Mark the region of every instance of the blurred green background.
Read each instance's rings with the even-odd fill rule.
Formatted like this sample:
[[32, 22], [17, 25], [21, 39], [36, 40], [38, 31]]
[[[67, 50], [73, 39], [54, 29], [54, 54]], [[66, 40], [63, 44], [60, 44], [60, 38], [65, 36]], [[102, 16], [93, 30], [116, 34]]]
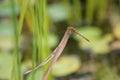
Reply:
[[26, 71], [33, 68], [38, 65], [46, 58], [47, 58], [57, 46], [61, 40], [66, 30], [69, 26], [75, 27], [80, 33], [87, 37], [91, 42], [89, 43], [84, 40], [80, 37], [76, 35], [72, 35], [69, 40], [63, 52], [58, 61], [57, 61], [50, 74], [48, 80], [120, 80], [120, 23], [120, 0], [63, 0], [0, 0], [0, 80], [40, 80], [48, 67], [49, 62], [39, 69], [27, 75], [22, 74]]

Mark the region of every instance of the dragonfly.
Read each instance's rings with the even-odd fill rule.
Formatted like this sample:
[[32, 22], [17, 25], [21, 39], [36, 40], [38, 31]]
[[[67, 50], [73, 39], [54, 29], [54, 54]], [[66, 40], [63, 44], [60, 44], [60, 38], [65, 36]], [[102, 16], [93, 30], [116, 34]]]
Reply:
[[57, 60], [60, 56], [64, 49], [72, 33], [75, 33], [80, 36], [87, 41], [90, 42], [90, 40], [84, 36], [77, 30], [73, 27], [68, 27], [67, 30], [66, 30], [64, 35], [62, 39], [61, 40], [61, 41], [54, 51], [40, 64], [33, 69], [27, 71], [23, 74], [28, 74], [32, 72], [33, 71], [37, 70], [43, 66], [49, 61], [52, 60], [48, 68], [44, 74], [42, 78], [42, 80], [47, 80], [49, 74], [52, 68]]

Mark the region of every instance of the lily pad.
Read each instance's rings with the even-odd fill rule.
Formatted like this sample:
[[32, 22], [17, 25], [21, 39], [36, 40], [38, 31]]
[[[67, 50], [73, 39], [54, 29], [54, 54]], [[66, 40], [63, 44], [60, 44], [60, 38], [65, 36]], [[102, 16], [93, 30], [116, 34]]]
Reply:
[[[85, 27], [79, 28], [78, 31], [85, 36], [90, 40], [92, 41], [100, 38], [101, 34], [102, 33], [100, 29], [96, 27], [92, 27], [88, 26], [88, 28], [86, 25]], [[83, 40], [85, 39], [81, 39], [81, 37], [77, 35], [74, 35], [74, 38], [78, 40]]]
[[49, 41], [48, 39], [48, 42], [50, 46], [51, 47], [55, 47], [58, 43], [58, 39], [56, 35], [54, 34], [50, 34], [48, 37]]
[[48, 14], [52, 20], [56, 22], [66, 20], [68, 18], [68, 14], [66, 10], [64, 5], [60, 3], [55, 3], [57, 4], [48, 5], [47, 9], [48, 13]]
[[[82, 28], [79, 28], [80, 33], [87, 37], [91, 42], [89, 43], [87, 42], [83, 39], [81, 39], [81, 37], [77, 36], [75, 36], [73, 37], [79, 41], [81, 42], [79, 43], [80, 48], [84, 49], [85, 50], [90, 50], [95, 53], [98, 54], [104, 54], [109, 52], [110, 50], [109, 43], [112, 39], [112, 34], [107, 34], [103, 36], [101, 36], [101, 32], [102, 33], [100, 29], [96, 27], [86, 27]], [[81, 41], [80, 40], [80, 39], [82, 40]]]
[[87, 49], [91, 49], [94, 53], [99, 54], [105, 54], [109, 52], [110, 51], [109, 42], [112, 41], [112, 35], [110, 34], [106, 34], [105, 36], [101, 37], [102, 38], [89, 42], [91, 43], [87, 43], [84, 41], [85, 42], [82, 41], [79, 45], [82, 47], [80, 48]]
[[52, 70], [52, 72], [55, 76], [59, 76], [60, 77], [61, 76], [65, 76], [77, 71], [77, 69], [78, 71], [81, 65], [81, 63], [79, 59], [77, 58], [79, 57], [73, 56], [64, 56], [62, 57], [57, 61]]
[[4, 80], [2, 79], [6, 80], [10, 79], [12, 71], [13, 63], [12, 55], [11, 55], [7, 53], [0, 53], [0, 79]]
[[[56, 35], [52, 34], [51, 33], [48, 37], [48, 41], [47, 39], [48, 43], [48, 45], [53, 48], [54, 47], [57, 45], [58, 41], [58, 39]], [[43, 37], [43, 43], [42, 44], [45, 48], [45, 45], [47, 45], [45, 40], [44, 39]]]

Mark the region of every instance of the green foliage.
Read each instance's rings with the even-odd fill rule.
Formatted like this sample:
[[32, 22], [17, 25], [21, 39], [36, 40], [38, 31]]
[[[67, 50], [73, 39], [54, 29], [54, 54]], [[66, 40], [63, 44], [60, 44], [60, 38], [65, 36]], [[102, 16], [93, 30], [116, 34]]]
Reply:
[[101, 64], [101, 68], [98, 70], [96, 74], [97, 80], [119, 80], [119, 78], [116, 73], [116, 70], [108, 66], [103, 66], [105, 65]]
[[[89, 49], [93, 52], [97, 54], [105, 54], [109, 52], [110, 52], [109, 42], [112, 41], [112, 34], [107, 34], [103, 36], [101, 36], [102, 33], [100, 29], [96, 27], [92, 27], [88, 26], [90, 27], [80, 28], [79, 27], [79, 31], [83, 34], [89, 37], [87, 38], [91, 40], [91, 43], [87, 44], [89, 43], [85, 42], [81, 39], [81, 40], [79, 43], [79, 45], [82, 49], [87, 50], [85, 49]], [[80, 39], [80, 38], [77, 37], [79, 36], [75, 36], [74, 35], [75, 39]]]
[[6, 52], [7, 53], [0, 52], [0, 79], [10, 79], [13, 65], [13, 58], [11, 54], [10, 56], [10, 54]]
[[[12, 15], [11, 7], [9, 6], [11, 6], [9, 1], [6, 2], [2, 4], [1, 2], [0, 5], [0, 16], [4, 17], [8, 17]], [[15, 4], [15, 15], [18, 15], [19, 13], [19, 6]]]
[[58, 77], [63, 76], [65, 76], [73, 73], [77, 71], [77, 69], [78, 71], [81, 66], [81, 63], [77, 56], [70, 56], [66, 55], [68, 56], [64, 56], [59, 59], [54, 66], [52, 70], [53, 74]]
[[[98, 0], [87, 0], [86, 11], [86, 20], [90, 25], [95, 17], [96, 17], [98, 21], [99, 22], [100, 22], [105, 19], [105, 18], [107, 11], [108, 1], [106, 0], [96, 1]], [[97, 16], [95, 16], [93, 15], [97, 14]]]
[[[48, 25], [48, 16], [50, 17], [50, 21], [54, 23], [52, 23], [52, 27], [55, 23], [57, 23], [65, 21], [65, 24], [69, 25], [78, 24], [84, 23], [84, 19], [82, 20], [83, 16], [84, 17], [88, 24], [91, 24], [96, 17], [98, 22], [102, 22], [106, 17], [106, 14], [108, 6], [108, 0], [103, 0], [99, 1], [95, 0], [86, 0], [86, 7], [82, 5], [82, 1], [80, 0], [59, 0], [62, 2], [59, 2], [51, 4], [45, 5], [47, 4], [47, 0], [6, 0], [6, 2], [2, 4], [0, 2], [0, 19], [5, 17], [6, 20], [6, 17], [8, 21], [4, 22], [4, 20], [0, 20], [0, 49], [3, 50], [7, 50], [4, 52], [0, 52], [0, 79], [22, 80], [23, 80], [23, 74], [28, 68], [32, 68], [33, 69], [39, 64], [51, 53], [50, 48], [51, 47], [55, 47], [58, 42], [58, 38], [54, 34], [49, 32], [49, 29], [51, 25]], [[110, 48], [111, 47], [107, 44], [113, 40], [113, 37], [111, 33], [109, 34], [102, 35], [102, 29], [99, 29], [98, 26], [91, 26], [85, 27], [87, 26], [80, 26], [79, 31], [89, 39], [91, 40], [91, 43], [86, 42], [81, 40], [80, 42], [78, 36], [74, 36], [74, 40], [75, 38], [77, 43], [78, 40], [79, 49], [80, 48], [84, 50], [91, 50], [93, 53], [103, 55], [111, 51]], [[78, 70], [78, 69], [81, 65], [79, 61], [74, 59], [70, 57], [67, 57], [60, 59], [53, 68], [53, 71], [52, 71], [55, 76], [65, 76], [70, 74]], [[29, 28], [31, 30], [32, 38], [31, 37], [32, 43], [32, 47], [29, 52], [31, 52], [32, 59], [30, 60], [22, 61], [22, 58], [24, 55], [20, 49], [20, 45], [19, 44], [22, 31], [22, 29], [24, 34], [24, 28], [28, 29]], [[101, 80], [118, 80], [118, 78], [116, 72], [107, 66], [104, 66], [104, 69], [103, 67], [98, 71], [97, 78]], [[49, 62], [41, 68], [29, 74], [26, 78], [26, 80], [36, 80], [41, 79], [44, 73], [48, 67]], [[114, 36], [119, 39], [119, 24], [116, 24], [115, 28], [113, 30]], [[14, 46], [13, 54], [8, 54], [11, 52], [7, 52], [7, 51], [11, 50]], [[51, 74], [48, 79], [49, 80], [53, 80], [53, 76]], [[26, 20], [28, 21], [29, 25], [27, 24], [26, 26]], [[82, 13], [83, 9], [84, 9], [85, 13]], [[56, 0], [49, 0], [54, 2]], [[81, 15], [85, 14], [84, 16]]]
[[[21, 7], [20, 10], [20, 17], [18, 22], [18, 26], [17, 23], [17, 17], [13, 14], [15, 14], [15, 4], [14, 0], [11, 0], [12, 14], [14, 15], [12, 15], [14, 26], [15, 42], [15, 47], [14, 60], [14, 64], [12, 76], [11, 80], [23, 80], [23, 75], [22, 77], [23, 71], [21, 72], [22, 67], [21, 58], [21, 53], [19, 51], [19, 45], [18, 45], [20, 38], [23, 25], [25, 17], [25, 13], [29, 11], [30, 9], [30, 14], [32, 22], [33, 36], [33, 42], [32, 53], [33, 51], [32, 56], [32, 68], [33, 68], [42, 61], [49, 55], [48, 52], [49, 54], [48, 38], [48, 28], [46, 14], [46, 1], [44, 0], [45, 1], [39, 0], [41, 1], [37, 0], [35, 2], [35, 7], [34, 9], [33, 5], [29, 5], [29, 10], [27, 10], [28, 6], [27, 5], [32, 2], [26, 0], [22, 0], [20, 6]], [[42, 77], [38, 76], [39, 75], [41, 74], [41, 71], [45, 71], [42, 69], [41, 69], [35, 72], [33, 72], [29, 75], [28, 79], [30, 79], [30, 76], [32, 80], [34, 79], [34, 80]], [[43, 41], [47, 42], [46, 43], [45, 42], [43, 47], [43, 45]], [[47, 66], [48, 65], [44, 66], [47, 67]], [[23, 66], [24, 68], [26, 67], [24, 66]], [[47, 48], [44, 48], [45, 47]]]

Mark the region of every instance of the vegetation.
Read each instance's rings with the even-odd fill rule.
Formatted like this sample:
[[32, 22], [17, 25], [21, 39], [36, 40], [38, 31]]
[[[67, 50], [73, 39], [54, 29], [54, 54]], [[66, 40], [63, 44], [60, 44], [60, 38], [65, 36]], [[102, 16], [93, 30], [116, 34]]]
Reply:
[[[120, 0], [100, 0], [102, 1], [94, 0], [0, 0], [0, 80], [41, 80], [45, 73], [45, 71], [49, 70], [51, 63], [56, 64], [52, 68], [49, 75], [47, 80], [79, 80], [83, 79], [88, 80], [119, 80], [120, 70], [120, 53], [119, 55], [120, 47], [120, 9]], [[77, 32], [79, 32], [88, 38], [91, 42], [89, 43], [85, 41], [78, 36], [73, 34], [69, 39], [67, 44], [61, 44], [66, 45], [60, 57], [59, 56], [55, 58], [50, 56], [55, 49], [59, 49], [58, 43], [59, 44], [67, 29], [67, 27], [71, 27], [71, 26], [75, 28]], [[36, 66], [43, 64], [35, 70], [34, 70]], [[25, 74], [25, 72], [29, 71], [32, 70], [29, 74]], [[62, 49], [59, 53], [61, 54]]]

